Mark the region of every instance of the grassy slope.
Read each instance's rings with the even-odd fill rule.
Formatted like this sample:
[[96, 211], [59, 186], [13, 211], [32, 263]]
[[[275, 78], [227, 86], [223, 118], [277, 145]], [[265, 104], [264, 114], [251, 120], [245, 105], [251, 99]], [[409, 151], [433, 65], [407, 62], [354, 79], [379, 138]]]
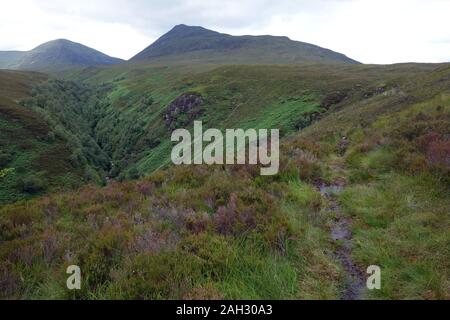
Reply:
[[283, 135], [291, 134], [310, 123], [311, 114], [324, 112], [323, 102], [327, 97], [342, 94], [350, 99], [359, 100], [366, 94], [371, 94], [379, 87], [390, 87], [394, 83], [404, 81], [413, 72], [420, 76], [434, 67], [428, 65], [387, 67], [337, 65], [333, 66], [308, 65], [300, 66], [218, 66], [212, 65], [173, 67], [128, 64], [109, 68], [84, 70], [74, 74], [70, 78], [84, 81], [93, 85], [107, 84], [112, 87], [109, 97], [110, 101], [105, 112], [107, 115], [97, 124], [96, 133], [98, 139], [110, 154], [116, 165], [126, 172], [135, 166], [142, 176], [169, 162], [171, 144], [169, 140], [173, 128], [168, 128], [163, 121], [163, 116], [169, 104], [182, 93], [193, 92], [201, 94], [205, 101], [199, 120], [203, 121], [207, 126], [221, 128], [276, 127], [281, 129]]
[[449, 126], [450, 120], [450, 84], [448, 80], [450, 69], [447, 65], [441, 65], [435, 72], [422, 76], [412, 77], [397, 89], [365, 101], [354, 104], [324, 119], [303, 132], [301, 136], [315, 139], [327, 144], [339, 141], [340, 137], [346, 137], [350, 142], [341, 158], [333, 154], [324, 161], [331, 168], [329, 179], [347, 181], [347, 188], [339, 198], [346, 214], [354, 221], [354, 258], [361, 267], [374, 264], [383, 267], [382, 290], [368, 293], [368, 298], [397, 299], [448, 299], [450, 295], [449, 289], [449, 247], [450, 239], [448, 231], [450, 224], [449, 208], [450, 156]]
[[[383, 291], [366, 293], [367, 298], [448, 298], [449, 243], [448, 140], [450, 73], [449, 65], [400, 65], [383, 67], [370, 66], [336, 67], [305, 66], [291, 67], [225, 67], [197, 70], [150, 67], [133, 70], [123, 66], [110, 69], [84, 71], [76, 76], [95, 83], [111, 81], [115, 88], [110, 94], [112, 105], [110, 117], [125, 122], [143, 118], [149, 134], [163, 127], [161, 112], [179, 94], [189, 91], [199, 92], [206, 97], [207, 107], [202, 117], [211, 126], [279, 125], [285, 128], [280, 175], [261, 178], [256, 167], [185, 167], [165, 169], [137, 182], [113, 183], [105, 188], [87, 187], [76, 193], [64, 193], [25, 203], [8, 206], [0, 210], [1, 261], [0, 269], [2, 292], [5, 297], [52, 298], [274, 298], [339, 298], [344, 274], [333, 256], [334, 246], [328, 234], [333, 217], [314, 185], [316, 181], [345, 182], [346, 189], [339, 199], [345, 214], [352, 218], [355, 247], [353, 257], [362, 270], [369, 264], [379, 264], [383, 271]], [[295, 135], [291, 116], [301, 117], [302, 111], [329, 106], [330, 110], [323, 118]], [[83, 290], [74, 295], [65, 289], [65, 265], [80, 264], [85, 275]], [[167, 157], [160, 146], [138, 158], [139, 169], [145, 172]], [[155, 101], [150, 110], [137, 111], [144, 93]], [[105, 123], [105, 133], [117, 138], [126, 131], [109, 130]]]
[[[61, 186], [80, 185], [78, 174], [70, 163], [69, 158], [70, 153], [61, 139], [49, 139], [48, 135], [51, 130], [45, 120], [38, 114], [19, 105], [18, 101], [29, 96], [32, 86], [45, 81], [48, 77], [42, 74], [10, 71], [0, 71], [0, 129], [1, 159], [0, 170], [3, 174], [0, 180], [0, 204], [29, 198], [46, 190], [55, 190]], [[23, 190], [24, 179], [31, 188], [30, 190]]]

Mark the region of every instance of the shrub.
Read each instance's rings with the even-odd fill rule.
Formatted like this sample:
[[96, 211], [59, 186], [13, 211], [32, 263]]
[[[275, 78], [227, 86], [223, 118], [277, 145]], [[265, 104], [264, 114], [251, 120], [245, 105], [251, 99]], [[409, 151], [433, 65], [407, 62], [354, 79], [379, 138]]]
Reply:
[[133, 180], [138, 179], [140, 176], [138, 169], [135, 167], [133, 167], [133, 168], [129, 170], [127, 174], [127, 178]]
[[0, 151], [0, 169], [3, 168], [5, 168], [13, 159], [12, 155], [8, 152]]
[[151, 195], [154, 192], [155, 188], [156, 188], [154, 183], [150, 181], [139, 181], [136, 186], [139, 193], [147, 197]]
[[208, 228], [210, 221], [210, 216], [206, 213], [197, 213], [197, 214], [185, 217], [185, 225], [187, 230], [194, 234], [197, 234], [205, 232]]
[[110, 291], [113, 298], [128, 299], [148, 299], [152, 300], [165, 298], [174, 299], [179, 299], [191, 292], [193, 283], [198, 281], [202, 275], [202, 261], [193, 255], [185, 252], [173, 251], [175, 252], [162, 252], [158, 254], [141, 254], [128, 261], [124, 267], [115, 278], [115, 282]]
[[1, 169], [0, 172], [0, 179], [1, 179], [10, 174], [11, 173], [12, 173], [16, 170], [13, 168], [8, 168], [4, 169]]
[[428, 163], [433, 166], [440, 168], [447, 173], [450, 171], [450, 141], [434, 141], [429, 146], [426, 154]]
[[108, 226], [97, 232], [95, 238], [90, 239], [89, 245], [84, 252], [80, 253], [80, 264], [84, 266], [86, 277], [86, 281], [91, 290], [110, 280], [110, 272], [121, 260], [123, 251], [127, 242], [127, 234], [123, 230], [118, 227], [112, 226]]
[[59, 236], [55, 231], [51, 230], [46, 230], [42, 236], [40, 243], [43, 257], [44, 261], [49, 265], [57, 262], [57, 261], [61, 256], [61, 238], [57, 237]]
[[270, 216], [271, 212], [269, 194], [261, 194], [255, 191], [257, 190], [248, 190], [243, 192], [240, 199], [234, 192], [230, 197], [229, 203], [225, 206], [219, 207], [213, 217], [213, 223], [216, 230], [219, 234], [226, 235], [241, 235], [249, 232], [255, 229], [259, 225], [263, 225]]
[[136, 235], [129, 245], [129, 249], [132, 253], [143, 254], [141, 253], [154, 254], [159, 254], [159, 253], [175, 246], [176, 243], [176, 239], [173, 234], [168, 230], [163, 231], [165, 232], [160, 232], [151, 227], [147, 227], [141, 234]]
[[0, 265], [0, 298], [3, 299], [14, 297], [15, 293], [16, 295], [18, 290], [19, 289], [21, 280], [19, 276], [13, 272], [11, 266], [4, 265]]
[[50, 142], [54, 142], [56, 138], [56, 136], [54, 132], [52, 131], [50, 131], [45, 138], [45, 141]]
[[46, 190], [47, 186], [47, 185], [46, 181], [39, 177], [35, 176], [30, 176], [19, 180], [19, 189], [23, 192], [33, 194], [41, 192]]
[[316, 156], [312, 153], [308, 151], [297, 149], [293, 153], [291, 158], [281, 162], [280, 170], [280, 174], [283, 180], [288, 181], [294, 181], [300, 179], [306, 182], [313, 182], [321, 179], [322, 173], [322, 168]]

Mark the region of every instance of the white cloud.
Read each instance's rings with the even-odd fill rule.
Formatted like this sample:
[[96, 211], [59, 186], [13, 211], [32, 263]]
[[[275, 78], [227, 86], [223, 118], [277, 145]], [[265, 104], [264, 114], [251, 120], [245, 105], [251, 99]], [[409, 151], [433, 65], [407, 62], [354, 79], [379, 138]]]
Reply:
[[317, 44], [345, 54], [364, 63], [389, 63], [410, 61], [431, 62], [450, 61], [450, 20], [447, 16], [450, 11], [450, 0], [322, 0], [316, 1], [292, 0], [231, 0], [227, 1], [217, 0], [167, 0], [163, 1], [147, 0], [86, 0], [70, 1], [42, 0], [12, 0], [0, 2], [0, 50], [28, 50], [44, 42], [58, 38], [65, 38], [82, 43], [113, 56], [129, 58], [147, 46], [158, 37], [177, 24], [201, 25], [219, 31], [234, 34], [262, 34], [285, 35], [293, 39]]

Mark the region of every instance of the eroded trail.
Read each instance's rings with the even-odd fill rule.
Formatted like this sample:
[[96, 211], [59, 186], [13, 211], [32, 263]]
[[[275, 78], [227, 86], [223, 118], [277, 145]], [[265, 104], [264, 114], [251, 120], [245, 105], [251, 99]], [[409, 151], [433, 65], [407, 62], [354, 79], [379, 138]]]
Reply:
[[341, 299], [346, 300], [358, 300], [363, 298], [363, 293], [365, 289], [365, 284], [364, 275], [354, 263], [351, 256], [352, 252], [352, 234], [351, 229], [352, 221], [343, 215], [339, 204], [336, 198], [336, 196], [343, 191], [343, 185], [334, 185], [318, 184], [318, 188], [322, 196], [328, 201], [329, 205], [327, 209], [332, 213], [333, 219], [330, 235], [336, 246], [335, 253], [336, 258], [342, 266], [345, 273], [345, 285], [342, 294]]

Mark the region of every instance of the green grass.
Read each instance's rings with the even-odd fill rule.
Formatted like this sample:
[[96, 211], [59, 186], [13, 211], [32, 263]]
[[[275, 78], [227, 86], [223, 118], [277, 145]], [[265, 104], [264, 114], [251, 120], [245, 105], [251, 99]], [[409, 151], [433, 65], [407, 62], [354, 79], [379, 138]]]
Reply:
[[[128, 65], [78, 71], [67, 76], [79, 88], [91, 88], [79, 119], [90, 135], [84, 139], [79, 126], [71, 130], [87, 152], [95, 143], [118, 168], [115, 177], [125, 180], [137, 172], [146, 178], [135, 181], [112, 182], [104, 187], [87, 186], [76, 191], [49, 194], [44, 197], [2, 206], [0, 212], [0, 278], [2, 298], [61, 299], [339, 299], [345, 274], [334, 254], [336, 244], [330, 237], [330, 226], [337, 213], [327, 210], [327, 204], [314, 185], [321, 182], [345, 184], [344, 192], [337, 196], [343, 215], [352, 220], [353, 246], [352, 257], [362, 271], [374, 263], [382, 268], [382, 290], [367, 292], [368, 299], [449, 299], [449, 220], [448, 165], [445, 161], [448, 150], [449, 96], [448, 65], [405, 65], [388, 66], [330, 66], [310, 65], [288, 66], [189, 66], [169, 67]], [[200, 93], [205, 101], [200, 118], [209, 127], [226, 128], [279, 127], [283, 134], [280, 175], [262, 178], [253, 166], [206, 166], [170, 167], [171, 129], [167, 127], [162, 117], [169, 104], [186, 91]], [[48, 123], [30, 110], [22, 108], [14, 102], [24, 96], [4, 97], [1, 137], [6, 150], [15, 152], [12, 160], [0, 172], [0, 182], [31, 173], [48, 178], [54, 168], [55, 187], [77, 179], [77, 173], [56, 155], [70, 154], [63, 140], [47, 141], [43, 138], [48, 132]], [[65, 267], [69, 264], [79, 264], [85, 275], [83, 290], [73, 293], [65, 289]], [[72, 106], [65, 111], [78, 110], [77, 95], [64, 98]], [[16, 196], [11, 182], [1, 193]], [[56, 99], [62, 98], [57, 91], [51, 94]], [[13, 144], [4, 143], [12, 136]]]
[[448, 299], [449, 260], [450, 256], [449, 246], [450, 238], [447, 231], [449, 227], [448, 210], [450, 204], [445, 186], [438, 187], [439, 183], [427, 176], [407, 177], [391, 174], [385, 176], [381, 181], [375, 182], [370, 185], [356, 185], [347, 189], [342, 196], [342, 202], [347, 213], [353, 217], [355, 222], [354, 230], [356, 247], [354, 253], [355, 259], [362, 265], [379, 265], [382, 270], [382, 290], [370, 292], [370, 297], [378, 299]]
[[[327, 244], [327, 238], [320, 225], [313, 225], [309, 219], [317, 209], [313, 203], [321, 199], [311, 187], [298, 181], [288, 184], [266, 182], [268, 192], [255, 189], [255, 182], [239, 179], [240, 172], [225, 174], [220, 170], [205, 167], [195, 172], [188, 168], [172, 168], [163, 176], [153, 175], [145, 181], [109, 185], [106, 189], [89, 187], [76, 193], [66, 193], [35, 201], [32, 205], [21, 203], [1, 208], [1, 239], [8, 242], [0, 251], [2, 262], [1, 267], [10, 287], [3, 294], [7, 296], [37, 299], [59, 298], [96, 299], [151, 299], [184, 298], [269, 299], [334, 298], [337, 294], [334, 282], [326, 282], [325, 278], [334, 279], [337, 272], [331, 257], [323, 252], [323, 246]], [[61, 254], [68, 250], [74, 253], [69, 263], [82, 265], [85, 274], [83, 290], [73, 295], [64, 288], [66, 263]], [[286, 202], [277, 195], [280, 188], [291, 189], [292, 197]], [[19, 237], [23, 227], [30, 232], [26, 240]], [[15, 281], [18, 274], [23, 274], [26, 279], [22, 282]], [[144, 185], [153, 188], [152, 195], [145, 193]], [[170, 206], [160, 206], [167, 196], [170, 200]], [[140, 222], [130, 223], [129, 217], [139, 217]], [[228, 210], [229, 214], [219, 218], [221, 210]], [[21, 258], [13, 261], [12, 250]], [[200, 183], [189, 178], [189, 174], [196, 176]], [[38, 246], [45, 246], [45, 251], [35, 250]], [[309, 190], [307, 197], [300, 190]], [[115, 221], [113, 226], [107, 221]]]

